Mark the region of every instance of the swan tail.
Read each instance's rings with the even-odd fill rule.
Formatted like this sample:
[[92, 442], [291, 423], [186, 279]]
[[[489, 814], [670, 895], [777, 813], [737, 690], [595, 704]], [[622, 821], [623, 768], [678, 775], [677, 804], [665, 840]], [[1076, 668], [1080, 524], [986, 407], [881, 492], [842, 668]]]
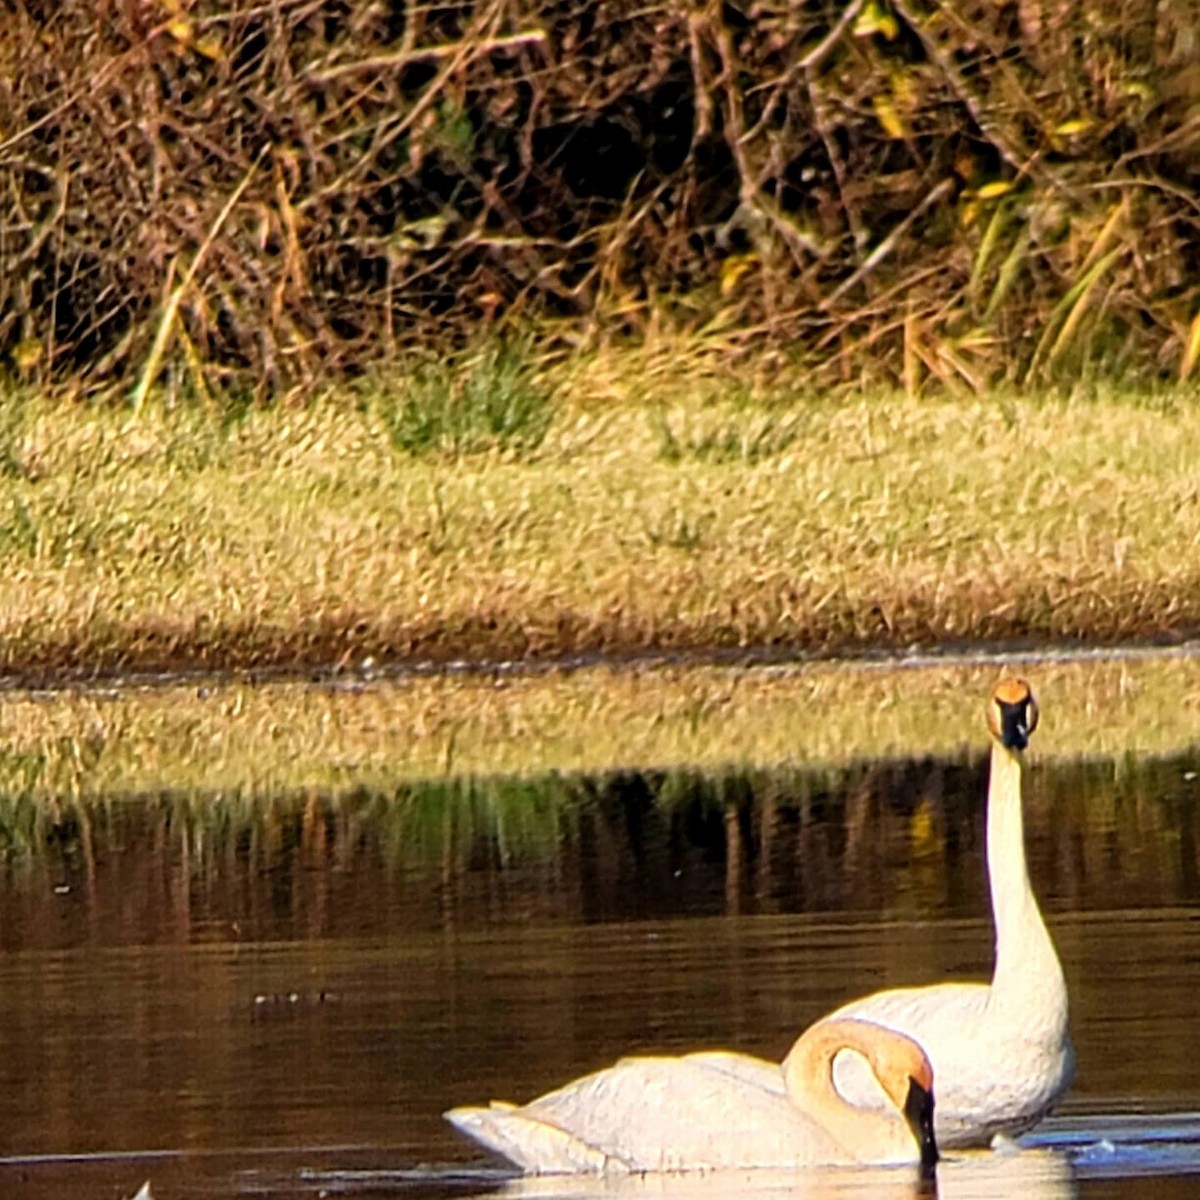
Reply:
[[590, 1173], [627, 1169], [619, 1160], [557, 1127], [529, 1116], [516, 1107], [494, 1101], [490, 1107], [458, 1107], [448, 1111], [443, 1115], [460, 1132], [506, 1158], [528, 1174], [567, 1174]]

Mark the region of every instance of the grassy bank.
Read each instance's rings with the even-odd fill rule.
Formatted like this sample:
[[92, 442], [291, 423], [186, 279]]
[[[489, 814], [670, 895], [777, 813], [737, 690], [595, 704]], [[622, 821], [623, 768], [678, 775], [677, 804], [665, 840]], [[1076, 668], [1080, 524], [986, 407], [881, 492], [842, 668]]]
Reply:
[[[924, 669], [807, 667], [803, 669], [591, 670], [503, 679], [427, 677], [344, 688], [287, 684], [267, 688], [245, 685], [7, 695], [0, 707], [0, 795], [40, 799], [111, 798], [161, 791], [267, 799], [312, 788], [333, 794], [393, 788], [423, 780], [544, 776], [552, 772], [596, 774], [620, 769], [843, 768], [857, 760], [982, 754], [988, 744], [982, 715], [999, 667], [989, 664]], [[1193, 659], [1146, 659], [1030, 665], [1024, 669], [1037, 690], [1044, 716], [1034, 744], [1037, 760], [1167, 755], [1195, 745], [1200, 727], [1200, 689]]]
[[1190, 394], [1075, 398], [823, 399], [700, 375], [680, 378], [670, 356], [609, 368], [601, 362], [531, 381], [491, 364], [472, 396], [445, 403], [433, 383], [369, 387], [313, 407], [242, 413], [152, 404], [139, 413], [6, 398], [0, 450], [0, 671], [337, 666], [412, 657], [464, 659], [772, 646], [817, 652], [967, 639], [1180, 637], [1200, 627], [1200, 409]]

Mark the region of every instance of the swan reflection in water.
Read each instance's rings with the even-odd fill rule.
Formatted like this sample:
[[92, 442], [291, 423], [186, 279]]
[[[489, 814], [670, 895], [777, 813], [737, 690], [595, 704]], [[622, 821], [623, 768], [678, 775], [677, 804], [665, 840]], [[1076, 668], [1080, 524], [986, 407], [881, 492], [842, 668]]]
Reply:
[[1076, 1200], [1078, 1193], [1072, 1164], [1065, 1155], [1052, 1150], [1026, 1149], [1012, 1152], [964, 1151], [944, 1157], [936, 1168], [936, 1178], [922, 1179], [917, 1172], [904, 1167], [811, 1168], [800, 1171], [732, 1170], [672, 1174], [524, 1176], [510, 1180], [490, 1196], [497, 1200], [998, 1200], [1007, 1196], [1026, 1200]]

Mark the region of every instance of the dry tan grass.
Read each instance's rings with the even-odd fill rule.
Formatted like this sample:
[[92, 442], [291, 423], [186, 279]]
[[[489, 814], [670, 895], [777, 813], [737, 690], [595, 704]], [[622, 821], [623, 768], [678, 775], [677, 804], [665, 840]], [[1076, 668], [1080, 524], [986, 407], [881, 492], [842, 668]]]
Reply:
[[[303, 685], [194, 687], [7, 696], [0, 708], [0, 793], [51, 797], [131, 795], [159, 789], [265, 795], [310, 786], [336, 792], [455, 775], [536, 775], [551, 771], [604, 771], [620, 767], [839, 766], [860, 758], [981, 753], [986, 744], [983, 706], [1001, 667], [992, 664], [911, 669], [816, 665], [800, 669], [589, 670], [503, 679], [423, 677], [340, 690]], [[1034, 744], [1037, 759], [1162, 754], [1194, 744], [1200, 737], [1200, 689], [1194, 659], [1148, 659], [1019, 665], [1036, 687], [1044, 715]]]
[[622, 376], [606, 362], [566, 372], [551, 433], [535, 454], [412, 458], [393, 454], [383, 428], [353, 397], [295, 411], [254, 412], [227, 427], [202, 411], [147, 408], [140, 416], [31, 402], [3, 433], [7, 475], [0, 483], [0, 666], [7, 669], [330, 665], [411, 655], [472, 658], [775, 645], [807, 650], [1013, 637], [1110, 639], [1185, 634], [1200, 626], [1200, 412], [1187, 395], [1150, 404], [1119, 396], [1066, 400], [820, 400], [728, 381], [738, 400], [716, 399], [716, 381], [699, 372], [669, 381], [653, 372], [644, 377], [658, 399], [642, 400], [626, 362], [624, 402], [613, 402]]

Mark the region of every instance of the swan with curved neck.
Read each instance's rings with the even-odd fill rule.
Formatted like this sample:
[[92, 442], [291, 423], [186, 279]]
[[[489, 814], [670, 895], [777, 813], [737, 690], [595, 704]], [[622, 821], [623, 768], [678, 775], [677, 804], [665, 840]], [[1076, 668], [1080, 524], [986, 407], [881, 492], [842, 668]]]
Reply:
[[[1021, 783], [1023, 754], [1038, 721], [1038, 705], [1025, 680], [1007, 677], [994, 688], [987, 718], [992, 740], [987, 808], [986, 853], [995, 931], [995, 964], [991, 983], [947, 983], [878, 992], [837, 1009], [826, 1021], [852, 1017], [875, 1022], [914, 1037], [929, 1055], [938, 1080], [937, 1138], [945, 1146], [985, 1145], [997, 1134], [1015, 1136], [1033, 1127], [1065, 1093], [1074, 1075], [1074, 1054], [1069, 1035], [1067, 990], [1061, 966], [1029, 880], [1024, 847]], [[860, 1070], [837, 1063], [838, 1088], [861, 1103], [872, 1086]]]
[[[860, 1020], [830, 1020], [813, 1027], [800, 1037], [781, 1066], [726, 1051], [674, 1057], [636, 1057], [582, 1078], [521, 1107], [495, 1102], [489, 1107], [455, 1108], [445, 1115], [460, 1131], [511, 1160], [529, 1174], [663, 1172], [749, 1168], [791, 1168], [857, 1164], [917, 1164], [929, 1172], [938, 1158], [933, 1131], [933, 1073], [927, 1056], [911, 1038]], [[858, 1056], [887, 1100], [881, 1108], [857, 1108], [841, 1095], [833, 1083], [834, 1058], [845, 1052]], [[779, 1087], [765, 1090], [746, 1078], [761, 1069], [773, 1073]]]

